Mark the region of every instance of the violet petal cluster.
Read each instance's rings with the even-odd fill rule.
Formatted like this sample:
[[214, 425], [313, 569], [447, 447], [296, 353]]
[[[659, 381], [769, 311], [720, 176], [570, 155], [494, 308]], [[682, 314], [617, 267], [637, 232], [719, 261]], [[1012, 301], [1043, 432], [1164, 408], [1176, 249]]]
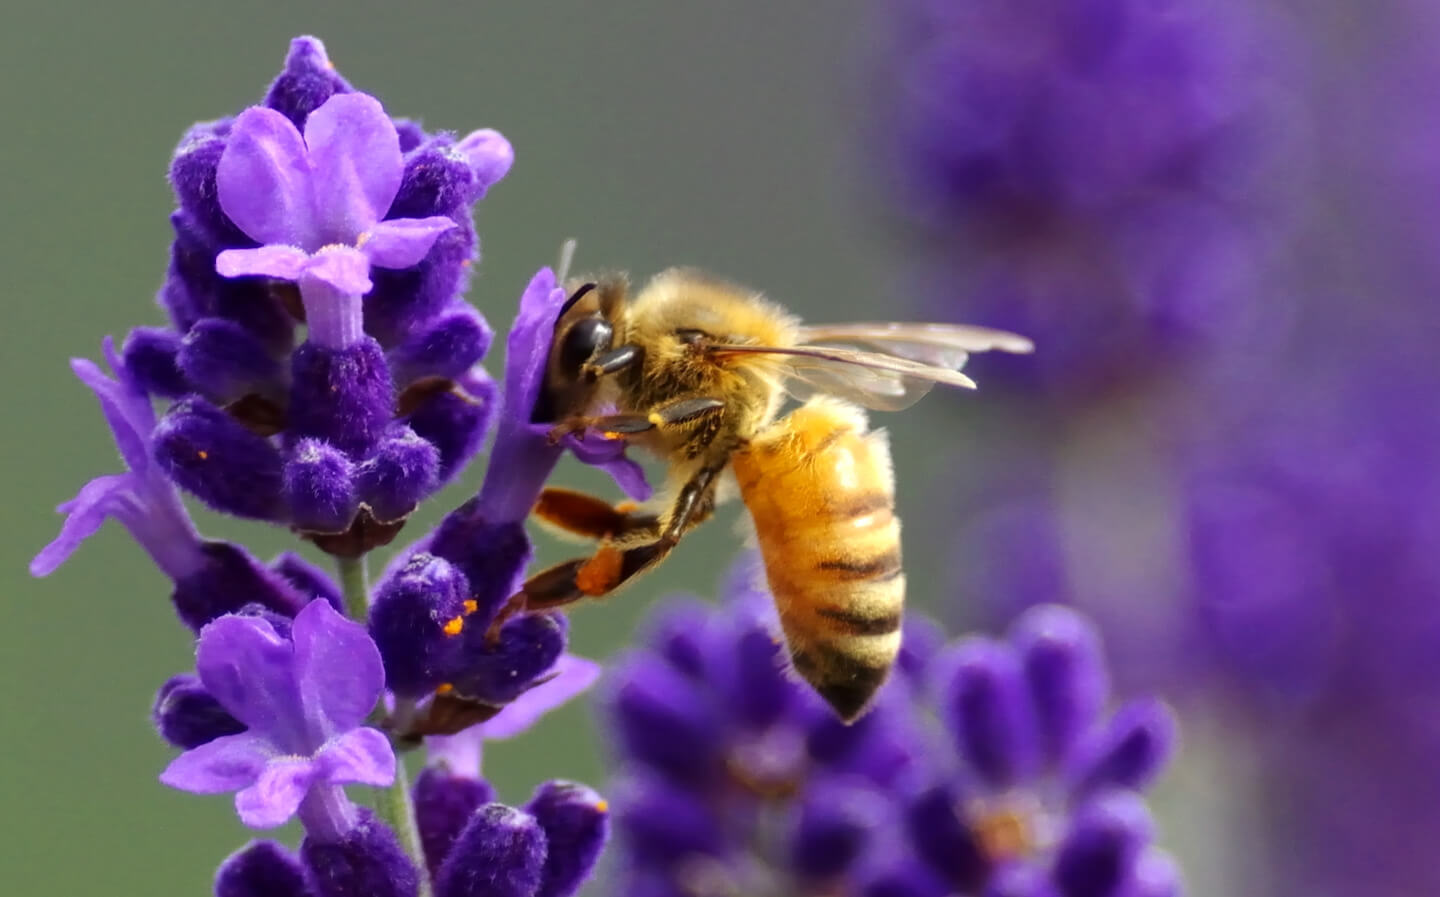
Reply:
[[[953, 894], [1002, 894], [1095, 897], [1178, 894], [1174, 863], [1153, 844], [1153, 826], [1139, 793], [1157, 777], [1173, 746], [1174, 722], [1166, 707], [1148, 698], [1109, 708], [1109, 683], [1095, 630], [1079, 613], [1051, 605], [1022, 616], [1005, 641], [970, 639], [947, 646], [923, 620], [908, 623], [899, 674], [882, 691], [874, 710], [846, 728], [805, 685], [782, 669], [773, 627], [758, 603], [769, 597], [740, 582], [722, 609], [687, 603], [670, 606], [654, 623], [643, 647], [615, 669], [606, 711], [622, 766], [616, 801], [623, 856], [621, 893], [650, 895], [704, 893], [811, 895], [852, 893], [875, 897], [942, 897]], [[943, 722], [943, 734], [928, 725], [932, 714]]]

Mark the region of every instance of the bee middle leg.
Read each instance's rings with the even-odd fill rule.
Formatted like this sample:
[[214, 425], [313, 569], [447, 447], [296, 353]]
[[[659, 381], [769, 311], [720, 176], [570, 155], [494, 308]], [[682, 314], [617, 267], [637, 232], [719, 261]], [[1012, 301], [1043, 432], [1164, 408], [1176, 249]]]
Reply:
[[660, 517], [652, 512], [638, 510], [638, 505], [628, 502], [615, 505], [600, 497], [566, 489], [547, 487], [542, 491], [533, 513], [540, 521], [570, 534], [597, 541], [623, 540], [632, 541], [647, 534], [658, 534]]

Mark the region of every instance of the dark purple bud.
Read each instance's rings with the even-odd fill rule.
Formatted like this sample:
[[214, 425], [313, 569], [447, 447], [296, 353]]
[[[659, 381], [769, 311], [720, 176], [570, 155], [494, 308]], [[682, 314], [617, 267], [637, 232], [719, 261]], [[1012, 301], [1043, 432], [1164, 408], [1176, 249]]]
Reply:
[[1073, 773], [1075, 795], [1087, 796], [1109, 788], [1144, 789], [1157, 777], [1172, 753], [1177, 727], [1173, 712], [1160, 699], [1148, 698], [1131, 701], [1120, 708], [1101, 732], [1097, 732], [1077, 753]]
[[557, 616], [542, 614], [528, 614], [508, 621], [501, 627], [497, 645], [489, 645], [484, 626], [465, 622], [463, 653], [452, 682], [459, 693], [495, 706], [502, 706], [513, 701], [535, 684], [535, 679], [552, 668], [566, 646], [565, 626]]
[[293, 344], [295, 322], [282, 301], [285, 292], [294, 290], [293, 285], [280, 285], [262, 278], [222, 278], [215, 270], [216, 255], [221, 247], [209, 239], [187, 214], [178, 211], [170, 217], [176, 236], [172, 246], [171, 264], [158, 300], [170, 311], [177, 330], [185, 332], [201, 317], [220, 317], [240, 323], [276, 355], [288, 354]]
[[770, 632], [756, 625], [744, 627], [736, 636], [730, 649], [733, 659], [719, 684], [729, 707], [742, 723], [757, 728], [767, 727], [783, 717], [796, 695], [794, 684], [784, 673], [785, 661], [781, 646]]
[[1009, 638], [1020, 658], [1035, 713], [1046, 761], [1053, 765], [1061, 765], [1080, 737], [1095, 724], [1109, 694], [1109, 679], [1101, 651], [1099, 635], [1092, 623], [1073, 609], [1056, 605], [1032, 607], [1016, 621]]
[[534, 897], [541, 882], [546, 852], [545, 835], [535, 818], [519, 810], [497, 803], [490, 803], [477, 810], [461, 833], [436, 878], [436, 897]]
[[171, 597], [181, 621], [197, 632], [207, 623], [227, 613], [234, 613], [251, 604], [268, 609], [286, 618], [293, 617], [307, 601], [282, 575], [268, 569], [239, 546], [227, 542], [207, 541], [200, 547], [206, 561], [198, 570], [177, 580]]
[[345, 454], [338, 449], [318, 439], [302, 439], [294, 445], [284, 470], [284, 494], [292, 522], [302, 530], [324, 533], [342, 532], [348, 528], [358, 508], [358, 500], [354, 483], [355, 466]]
[[310, 874], [309, 878], [317, 897], [416, 897], [419, 887], [419, 873], [400, 845], [394, 833], [368, 810], [359, 808], [360, 822], [337, 841], [322, 841], [308, 835], [301, 844], [300, 855]]
[[792, 866], [802, 879], [819, 882], [842, 876], [860, 855], [874, 832], [889, 821], [887, 802], [870, 789], [852, 784], [823, 782], [808, 788], [790, 839], [789, 852]]
[[408, 153], [417, 148], [428, 139], [422, 127], [419, 123], [409, 119], [398, 118], [393, 120], [395, 125], [402, 153]]
[[157, 462], [171, 479], [215, 510], [241, 517], [274, 520], [280, 516], [283, 479], [280, 454], [269, 441], [248, 429], [225, 412], [199, 396], [189, 396], [174, 404], [160, 421], [154, 432], [154, 450]]
[[211, 246], [248, 247], [257, 245], [235, 225], [224, 212], [219, 201], [216, 183], [216, 172], [231, 122], [227, 120], [197, 124], [188, 131], [177, 147], [170, 165], [169, 178], [181, 209]]
[[261, 840], [252, 842], [223, 861], [217, 872], [214, 885], [214, 897], [314, 897], [306, 883], [303, 867], [289, 849], [273, 841]]
[[462, 290], [476, 253], [478, 242], [468, 216], [460, 216], [457, 226], [440, 235], [425, 258], [418, 265], [405, 269], [372, 268], [371, 276], [374, 286], [365, 299], [365, 330], [388, 346], [399, 344], [413, 331], [453, 302]]
[[360, 501], [366, 503], [377, 520], [384, 522], [399, 520], [408, 516], [422, 499], [433, 493], [439, 484], [440, 453], [431, 443], [421, 438], [407, 426], [393, 426], [373, 454], [355, 469], [355, 485]]
[[697, 795], [687, 790], [651, 781], [643, 783], [632, 783], [616, 803], [616, 825], [625, 834], [625, 842], [638, 865], [664, 867], [680, 859], [696, 855], [719, 856], [726, 850], [726, 839], [719, 822]]
[[679, 781], [698, 782], [715, 775], [720, 765], [719, 750], [721, 723], [706, 697], [694, 683], [654, 657], [639, 654], [627, 666], [627, 674], [610, 699], [610, 715], [616, 727], [619, 744], [624, 752], [636, 761]]
[[367, 337], [347, 347], [338, 349], [307, 342], [298, 348], [292, 357], [292, 382], [288, 418], [289, 438], [312, 437], [324, 440], [359, 461], [370, 453], [393, 417], [395, 398], [383, 351], [373, 339]]
[[468, 776], [453, 775], [444, 769], [431, 766], [422, 770], [412, 789], [416, 820], [429, 873], [435, 877], [459, 835], [479, 807], [496, 799], [494, 790], [486, 781]]
[[199, 319], [183, 339], [176, 361], [185, 378], [196, 390], [217, 403], [229, 403], [249, 393], [273, 391], [282, 377], [282, 369], [264, 344], [239, 323], [222, 318]]
[[516, 522], [493, 524], [485, 520], [478, 500], [473, 498], [442, 519], [429, 545], [429, 552], [450, 561], [462, 571], [471, 585], [471, 598], [477, 602], [476, 619], [488, 624], [502, 605], [518, 588], [533, 554], [533, 549], [522, 523]]
[[482, 359], [490, 346], [493, 334], [482, 315], [470, 306], [462, 303], [432, 320], [390, 352], [390, 364], [396, 384], [405, 384], [424, 377], [433, 376], [454, 379], [467, 371]]
[[1152, 836], [1153, 827], [1144, 803], [1134, 794], [1127, 792], [1111, 792], [1076, 811], [1069, 833], [1061, 845], [1055, 863], [1054, 878], [1062, 897], [1119, 897], [1130, 894], [1135, 872], [1136, 861]]
[[644, 641], [679, 671], [698, 680], [705, 677], [709, 663], [704, 638], [708, 627], [712, 626], [713, 608], [700, 600], [681, 599], [667, 601], [665, 606], [658, 609]]
[[180, 350], [181, 338], [174, 330], [150, 327], [136, 327], [126, 337], [122, 352], [125, 368], [147, 393], [173, 399], [191, 391], [177, 364], [177, 356]]
[[173, 677], [163, 684], [157, 693], [152, 708], [152, 720], [162, 738], [175, 747], [188, 750], [222, 737], [245, 731], [246, 727], [227, 712], [193, 674], [182, 674]]
[[271, 563], [271, 568], [286, 579], [301, 595], [306, 604], [311, 600], [322, 599], [327, 601], [340, 613], [344, 614], [343, 597], [338, 588], [325, 571], [295, 553], [286, 551], [279, 554]]
[[959, 890], [969, 893], [982, 887], [990, 871], [990, 865], [979, 842], [962, 817], [959, 796], [943, 786], [935, 786], [923, 792], [911, 801], [906, 811], [906, 831], [916, 854]]
[[534, 897], [569, 897], [578, 891], [593, 868], [608, 837], [609, 829], [609, 804], [589, 787], [572, 782], [552, 781], [541, 784], [525, 808], [538, 822], [546, 837], [547, 851], [540, 885]]
[[437, 686], [453, 677], [458, 656], [463, 644], [460, 632], [471, 625], [464, 617], [470, 589], [465, 576], [448, 561], [421, 552], [411, 557], [404, 566], [379, 586], [369, 617], [369, 631], [379, 650], [385, 667], [387, 687], [398, 695], [417, 698], [434, 691]]
[[1016, 654], [1006, 646], [985, 639], [973, 638], [962, 641], [948, 657], [950, 674], [942, 686], [941, 711], [961, 753], [972, 772], [990, 787], [997, 789], [1007, 788], [1035, 772], [1038, 754], [1033, 710]]
[[453, 145], [449, 138], [438, 138], [406, 158], [403, 180], [386, 218], [421, 218], [440, 215], [456, 217], [468, 214], [466, 207], [470, 205], [475, 188], [474, 175], [467, 156]]
[[429, 393], [408, 415], [405, 422], [422, 438], [436, 447], [440, 457], [439, 476], [442, 483], [457, 475], [481, 447], [495, 410], [497, 390], [493, 382], [486, 379], [468, 383], [466, 388], [457, 388]]
[[917, 864], [896, 860], [883, 868], [869, 873], [858, 891], [860, 897], [951, 897], [955, 892], [929, 870]]
[[336, 71], [326, 53], [323, 43], [315, 37], [303, 36], [293, 39], [281, 73], [271, 86], [264, 100], [264, 105], [283, 114], [302, 132], [307, 116], [336, 93], [349, 92], [352, 88]]

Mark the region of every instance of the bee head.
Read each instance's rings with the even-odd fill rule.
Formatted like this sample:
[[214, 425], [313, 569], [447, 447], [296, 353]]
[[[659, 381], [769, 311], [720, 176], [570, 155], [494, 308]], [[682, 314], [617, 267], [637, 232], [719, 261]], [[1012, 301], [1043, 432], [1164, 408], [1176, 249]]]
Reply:
[[593, 398], [598, 386], [594, 378], [587, 376], [586, 367], [591, 361], [612, 349], [615, 336], [614, 316], [624, 296], [625, 286], [623, 279], [608, 278], [598, 282], [584, 282], [575, 287], [560, 312], [546, 365], [546, 376], [532, 416], [534, 423], [551, 423], [583, 412]]

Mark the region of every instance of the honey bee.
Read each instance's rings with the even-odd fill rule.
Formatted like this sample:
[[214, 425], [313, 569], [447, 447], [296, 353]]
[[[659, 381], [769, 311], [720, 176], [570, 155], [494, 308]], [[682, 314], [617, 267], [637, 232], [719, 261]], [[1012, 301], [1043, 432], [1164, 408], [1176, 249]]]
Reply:
[[[899, 410], [912, 404], [936, 384], [973, 389], [975, 384], [959, 370], [970, 353], [992, 350], [1030, 352], [1031, 342], [1014, 334], [978, 327], [935, 324], [869, 323], [810, 326], [758, 294], [690, 269], [672, 269], [658, 275], [631, 299], [624, 277], [612, 276], [576, 285], [558, 318], [535, 422], [553, 423], [552, 437], [617, 438], [650, 450], [668, 464], [667, 482], [656, 501], [636, 507], [554, 487], [544, 490], [534, 513], [548, 525], [600, 542], [594, 554], [557, 565], [529, 579], [501, 614], [554, 609], [587, 597], [607, 596], [664, 559], [686, 533], [712, 515], [723, 475], [731, 474], [751, 518], [791, 662], [796, 670], [846, 722], [859, 718], [889, 674], [898, 654], [905, 585], [887, 433], [868, 430], [865, 409]], [[787, 397], [803, 403], [785, 416], [779, 414]]]

